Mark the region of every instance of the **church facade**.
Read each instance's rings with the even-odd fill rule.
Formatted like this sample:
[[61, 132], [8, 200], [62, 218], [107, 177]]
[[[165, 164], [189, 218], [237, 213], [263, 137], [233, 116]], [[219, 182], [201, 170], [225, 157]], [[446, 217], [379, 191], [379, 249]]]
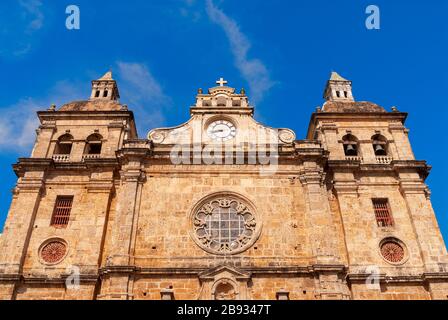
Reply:
[[72, 102], [37, 113], [40, 123], [31, 157], [19, 159], [13, 167], [18, 179], [7, 220], [0, 241], [0, 299], [165, 299], [191, 300], [232, 299], [287, 300], [342, 299], [448, 299], [448, 255], [430, 202], [430, 192], [425, 182], [430, 170], [425, 161], [415, 159], [404, 124], [408, 115], [393, 108], [389, 112], [375, 103], [354, 101], [351, 82], [333, 72], [324, 92], [325, 103], [312, 114], [306, 139], [299, 140], [292, 130], [267, 127], [253, 119], [254, 111], [244, 90], [238, 92], [221, 79], [207, 91], [199, 90], [189, 121], [176, 127], [154, 129], [144, 138], [138, 137], [133, 112], [121, 103], [117, 84], [110, 72], [93, 82], [90, 100]]

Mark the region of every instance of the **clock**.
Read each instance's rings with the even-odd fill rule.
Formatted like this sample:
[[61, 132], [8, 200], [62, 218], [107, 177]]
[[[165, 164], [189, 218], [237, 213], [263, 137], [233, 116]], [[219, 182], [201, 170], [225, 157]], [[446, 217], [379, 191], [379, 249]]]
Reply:
[[213, 122], [208, 126], [207, 133], [211, 139], [215, 140], [213, 141], [224, 142], [233, 139], [236, 135], [236, 130], [235, 126], [231, 122], [224, 120], [218, 120]]

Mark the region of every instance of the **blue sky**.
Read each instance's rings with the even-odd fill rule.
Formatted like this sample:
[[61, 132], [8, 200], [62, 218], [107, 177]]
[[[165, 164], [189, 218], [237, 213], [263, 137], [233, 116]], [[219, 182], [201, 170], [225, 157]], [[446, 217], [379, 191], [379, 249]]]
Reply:
[[[447, 109], [445, 100], [448, 87], [448, 28], [446, 22], [448, 2], [443, 0], [423, 1], [334, 0], [292, 1], [227, 0], [223, 1], [176, 0], [142, 1], [78, 1], [2, 0], [0, 5], [0, 133], [2, 137], [0, 141], [0, 229], [6, 216], [16, 178], [11, 167], [18, 157], [28, 156], [35, 138], [34, 131], [38, 125], [34, 111], [45, 109], [52, 103], [60, 104], [71, 100], [89, 98], [91, 80], [97, 78], [111, 68], [119, 83], [122, 101], [135, 111], [141, 138], [153, 127], [177, 125], [189, 119], [189, 109], [198, 88], [209, 88], [221, 76], [229, 80], [229, 86], [244, 87], [255, 106], [258, 120], [275, 127], [288, 127], [296, 131], [298, 138], [304, 138], [311, 113], [322, 103], [322, 91], [331, 71], [335, 70], [353, 81], [355, 99], [373, 101], [389, 109], [393, 106], [410, 113], [407, 124], [416, 158], [428, 161], [433, 167], [428, 183], [432, 191], [432, 200], [443, 235], [448, 239], [448, 205], [444, 198], [448, 169], [443, 159], [447, 156], [445, 136]], [[81, 29], [71, 31], [65, 28], [65, 8], [72, 3], [78, 5], [81, 13]], [[381, 30], [367, 30], [365, 8], [371, 4], [377, 5], [381, 11]]]

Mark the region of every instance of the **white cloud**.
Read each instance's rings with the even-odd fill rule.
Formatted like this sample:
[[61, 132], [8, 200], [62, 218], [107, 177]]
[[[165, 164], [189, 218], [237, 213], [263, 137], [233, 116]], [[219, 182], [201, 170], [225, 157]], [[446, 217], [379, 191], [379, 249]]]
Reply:
[[81, 86], [65, 81], [60, 81], [49, 92], [48, 97], [40, 99], [26, 98], [21, 99], [15, 104], [0, 109], [2, 116], [0, 119], [0, 153], [5, 152], [14, 151], [20, 153], [29, 152], [34, 144], [36, 135], [35, 131], [39, 126], [39, 121], [37, 117], [36, 112], [40, 110], [46, 110], [50, 105], [54, 103], [58, 106], [74, 100], [79, 99], [81, 92]]
[[43, 25], [44, 19], [44, 15], [41, 9], [43, 3], [39, 0], [19, 0], [19, 2], [20, 6], [24, 8], [29, 16], [31, 17], [31, 21], [29, 22], [27, 30], [28, 32], [32, 32], [41, 29]]
[[224, 31], [228, 39], [235, 61], [236, 66], [244, 78], [248, 83], [251, 91], [251, 95], [254, 103], [257, 103], [261, 101], [265, 93], [274, 86], [275, 82], [271, 80], [269, 73], [263, 62], [258, 59], [249, 59], [248, 54], [251, 44], [245, 35], [241, 31], [239, 26], [236, 21], [227, 16], [222, 10], [215, 6], [212, 0], [206, 0], [206, 11], [211, 21], [219, 25]]
[[161, 86], [152, 74], [147, 66], [143, 63], [127, 62], [117, 62], [118, 68], [118, 76], [122, 81], [118, 82], [122, 98], [122, 102], [129, 104], [130, 109], [136, 114], [137, 124], [139, 127], [139, 136], [144, 137], [150, 129], [164, 125], [165, 121], [164, 114], [172, 104], [171, 98], [165, 95]]
[[0, 119], [0, 133], [1, 137], [0, 144], [0, 151], [12, 150], [15, 151], [22, 151], [29, 150], [34, 142], [35, 136], [35, 131], [38, 127], [39, 122], [35, 113], [40, 109], [38, 103], [32, 99], [28, 98], [20, 101], [13, 105], [1, 110], [2, 116]]

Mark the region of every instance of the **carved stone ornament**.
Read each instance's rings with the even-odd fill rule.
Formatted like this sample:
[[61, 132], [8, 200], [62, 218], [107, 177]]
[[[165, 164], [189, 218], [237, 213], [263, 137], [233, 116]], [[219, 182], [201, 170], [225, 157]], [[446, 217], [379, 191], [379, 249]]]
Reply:
[[292, 130], [286, 129], [281, 129], [279, 132], [279, 138], [281, 142], [286, 143], [293, 143], [296, 138], [295, 134]]
[[261, 227], [261, 222], [256, 219], [254, 208], [248, 202], [236, 196], [229, 194], [209, 197], [193, 210], [192, 221], [193, 234], [192, 235], [196, 243], [207, 252], [221, 255], [236, 254], [248, 249], [257, 239], [259, 235]]
[[162, 143], [165, 139], [165, 133], [160, 131], [155, 131], [151, 133], [150, 132], [149, 139], [151, 140], [155, 143]]

